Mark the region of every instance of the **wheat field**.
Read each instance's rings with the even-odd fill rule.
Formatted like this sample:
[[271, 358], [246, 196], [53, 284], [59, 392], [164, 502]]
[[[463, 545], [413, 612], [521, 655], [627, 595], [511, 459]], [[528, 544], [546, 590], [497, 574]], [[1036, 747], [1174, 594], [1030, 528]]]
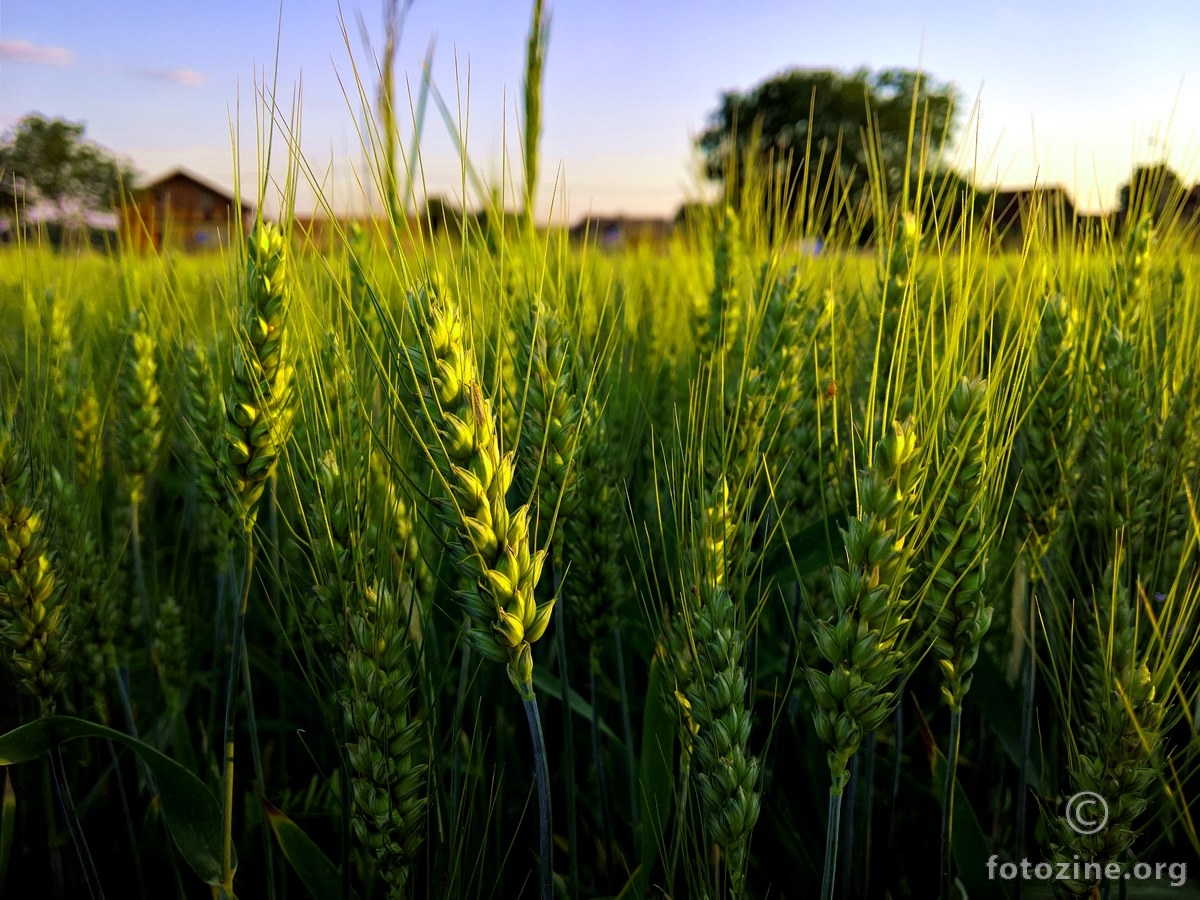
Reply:
[[[378, 234], [349, 230], [324, 251], [307, 244], [286, 211], [212, 256], [64, 253], [28, 242], [0, 250], [0, 780], [0, 882], [6, 895], [77, 897], [794, 897], [1183, 896], [1198, 869], [1200, 569], [1200, 262], [1196, 235], [1177, 223], [1132, 215], [1116, 233], [1064, 235], [1033, 215], [1016, 253], [971, 214], [947, 223], [936, 211], [957, 199], [917, 189], [873, 217], [874, 241], [829, 240], [818, 254], [749, 203], [718, 203], [662, 244], [608, 253], [496, 207], [453, 236], [416, 231], [401, 217]], [[1102, 798], [1104, 817], [1072, 818], [1069, 800]], [[1066, 877], [1012, 878], [1023, 860]]]

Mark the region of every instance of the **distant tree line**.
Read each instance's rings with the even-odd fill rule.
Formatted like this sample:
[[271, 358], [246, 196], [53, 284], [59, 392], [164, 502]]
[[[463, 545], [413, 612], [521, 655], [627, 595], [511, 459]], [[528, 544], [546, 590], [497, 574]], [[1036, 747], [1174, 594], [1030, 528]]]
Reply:
[[[875, 73], [793, 69], [771, 77], [746, 93], [725, 92], [696, 143], [703, 156], [706, 176], [722, 187], [721, 206], [729, 204], [776, 229], [798, 229], [805, 234], [870, 242], [878, 215], [889, 213], [905, 195], [910, 209], [920, 210], [926, 227], [936, 225], [943, 234], [967, 215], [982, 216], [994, 209], [996, 194], [976, 188], [963, 174], [939, 164], [940, 152], [956, 137], [955, 87], [912, 71], [893, 68]], [[40, 209], [39, 226], [48, 229], [54, 242], [72, 230], [82, 230], [86, 213], [114, 209], [132, 186], [135, 170], [116, 155], [84, 138], [84, 124], [29, 114], [0, 139], [0, 234], [9, 233], [31, 209]], [[1114, 225], [1146, 213], [1158, 223], [1200, 216], [1200, 187], [1190, 187], [1164, 163], [1137, 166], [1120, 189]], [[498, 198], [478, 211], [467, 211], [439, 194], [428, 197], [419, 219], [428, 233], [460, 237], [465, 229], [491, 237], [516, 229], [518, 215], [503, 210]], [[707, 204], [692, 202], [680, 207], [675, 224], [685, 226], [709, 214]]]
[[[722, 187], [721, 201], [766, 223], [772, 231], [785, 227], [820, 236], [841, 235], [863, 243], [871, 241], [875, 222], [907, 197], [907, 209], [920, 210], [927, 226], [952, 227], [966, 214], [983, 215], [993, 208], [997, 193], [976, 188], [966, 176], [940, 163], [941, 151], [957, 138], [957, 93], [953, 85], [914, 71], [892, 68], [878, 72], [792, 69], [770, 77], [747, 92], [724, 92], [695, 144], [703, 157], [706, 177]], [[1195, 199], [1180, 177], [1164, 164], [1138, 166], [1119, 190], [1117, 224], [1132, 214], [1148, 213], [1158, 222], [1195, 214]], [[681, 208], [676, 222], [694, 221], [699, 210], [695, 203]]]
[[132, 167], [110, 151], [84, 138], [85, 124], [29, 113], [0, 138], [0, 233], [10, 235], [34, 219], [55, 246], [73, 237], [103, 246], [107, 237], [89, 222], [94, 213], [114, 210], [131, 189], [135, 175]]
[[[703, 156], [706, 177], [723, 185], [725, 201], [737, 207], [756, 207], [771, 224], [801, 221], [808, 232], [825, 233], [847, 229], [859, 235], [870, 228], [875, 211], [890, 204], [927, 169], [942, 147], [956, 136], [956, 92], [953, 86], [908, 70], [890, 69], [874, 73], [862, 68], [848, 74], [829, 70], [791, 69], [768, 79], [747, 92], [725, 92], [696, 143]], [[925, 148], [925, 154], [910, 152], [909, 147]]]

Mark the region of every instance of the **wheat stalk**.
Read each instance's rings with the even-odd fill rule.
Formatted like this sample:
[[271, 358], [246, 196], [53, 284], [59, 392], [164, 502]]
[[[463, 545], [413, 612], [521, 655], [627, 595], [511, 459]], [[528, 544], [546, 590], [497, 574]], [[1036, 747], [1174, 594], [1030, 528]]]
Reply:
[[[1093, 599], [1091, 614], [1068, 639], [1073, 645], [1083, 639], [1077, 694], [1059, 698], [1077, 708], [1064, 710], [1066, 722], [1086, 722], [1090, 727], [1068, 733], [1068, 768], [1071, 796], [1088, 791], [1105, 799], [1108, 815], [1101, 827], [1091, 833], [1081, 833], [1070, 819], [1054, 815], [1051, 846], [1056, 863], [1075, 859], [1121, 861], [1138, 837], [1138, 821], [1148, 808], [1164, 773], [1163, 734], [1167, 707], [1159, 693], [1160, 674], [1151, 670], [1138, 631], [1138, 619], [1124, 550], [1119, 544]], [[1062, 885], [1076, 895], [1094, 892], [1097, 884], [1071, 881]]]
[[265, 484], [275, 470], [290, 432], [294, 413], [292, 352], [287, 324], [292, 292], [286, 238], [277, 225], [261, 222], [248, 238], [246, 298], [234, 362], [234, 378], [225, 403], [226, 411], [221, 459], [236, 520], [245, 533], [252, 531]]
[[467, 636], [473, 648], [492, 661], [504, 662], [511, 682], [524, 699], [532, 698], [532, 646], [548, 628], [555, 600], [538, 605], [533, 594], [545, 561], [545, 550], [530, 550], [528, 505], [510, 511], [506, 498], [515, 471], [512, 453], [501, 455], [491, 403], [484, 395], [474, 357], [464, 344], [461, 318], [451, 303], [424, 289], [409, 296], [409, 311], [420, 345], [409, 348], [408, 361], [417, 380], [418, 399], [426, 426], [424, 443], [448, 496], [438, 505], [439, 516], [453, 533], [451, 547], [459, 564], [475, 584], [459, 596], [471, 623]]
[[872, 466], [861, 473], [858, 482], [858, 510], [843, 533], [847, 564], [833, 569], [831, 580], [836, 611], [834, 619], [815, 622], [814, 638], [823, 663], [805, 671], [815, 701], [814, 720], [818, 735], [828, 748], [827, 759], [831, 775], [830, 812], [822, 893], [824, 900], [831, 898], [836, 876], [837, 832], [839, 826], [841, 797], [850, 777], [849, 763], [859, 749], [864, 736], [877, 728], [889, 716], [897, 701], [894, 691], [905, 672], [905, 650], [902, 640], [910, 618], [910, 605], [902, 588], [909, 574], [920, 458], [912, 429], [898, 424], [877, 445]]
[[[333, 652], [334, 694], [348, 738], [347, 757], [351, 771], [353, 826], [359, 841], [371, 852], [393, 899], [402, 898], [423, 839], [427, 799], [422, 788], [426, 767], [413, 760], [422, 738], [421, 723], [408, 715], [415, 689], [406, 615], [397, 592], [412, 592], [412, 584], [402, 578], [395, 589], [390, 585], [399, 568], [380, 567], [366, 522], [367, 498], [360, 494], [366, 461], [360, 457], [349, 471], [340, 467], [332, 450], [318, 464], [316, 485], [310, 511], [315, 587], [310, 613], [320, 635], [324, 653]], [[346, 443], [349, 454], [358, 448]]]
[[[475, 358], [464, 342], [462, 320], [453, 303], [427, 287], [408, 295], [408, 317], [418, 343], [407, 351], [419, 424], [415, 429], [446, 493], [436, 510], [452, 536], [448, 545], [461, 572], [475, 583], [458, 595], [470, 623], [466, 634], [469, 644], [489, 660], [505, 663], [508, 678], [523, 699], [535, 753], [535, 770], [539, 796], [542, 900], [552, 900], [550, 800], [544, 741], [533, 685], [532, 646], [549, 627], [555, 599], [537, 605], [534, 592], [545, 561], [545, 550], [531, 551], [528, 505], [510, 511], [506, 497], [514, 475], [513, 455], [500, 452], [497, 424], [490, 401], [484, 395]], [[400, 411], [411, 424], [412, 417]]]
[[9, 426], [5, 424], [0, 430], [0, 637], [5, 649], [5, 658], [20, 688], [38, 701], [42, 715], [53, 715], [56, 696], [64, 685], [71, 648], [69, 613], [49, 548], [47, 529], [40, 503], [33, 493], [28, 465], [19, 449]]
[[233, 714], [245, 650], [244, 628], [254, 568], [254, 529], [259, 505], [267, 480], [273, 475], [290, 433], [294, 412], [292, 351], [289, 340], [288, 314], [292, 289], [286, 237], [276, 224], [259, 222], [247, 241], [247, 267], [241, 338], [235, 354], [233, 383], [225, 403], [226, 412], [220, 458], [233, 517], [242, 532], [246, 551], [241, 600], [235, 613], [231, 652], [226, 688], [223, 745], [225, 749], [221, 895], [233, 897], [234, 860], [232, 847], [234, 776]]

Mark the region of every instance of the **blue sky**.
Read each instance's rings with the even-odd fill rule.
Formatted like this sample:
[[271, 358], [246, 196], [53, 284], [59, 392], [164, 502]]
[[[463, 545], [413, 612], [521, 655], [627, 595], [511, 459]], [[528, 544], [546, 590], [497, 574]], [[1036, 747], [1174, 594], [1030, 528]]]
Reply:
[[[667, 214], [703, 188], [691, 144], [724, 90], [744, 90], [788, 67], [919, 67], [958, 86], [965, 106], [956, 159], [983, 184], [1062, 183], [1085, 210], [1110, 207], [1134, 163], [1164, 159], [1190, 183], [1200, 179], [1200, 3], [1189, 0], [1067, 2], [1063, 0], [848, 2], [661, 0], [546, 0], [552, 16], [546, 71], [539, 213], [560, 219], [594, 213]], [[362, 208], [365, 171], [351, 54], [372, 85], [375, 73], [359, 33], [360, 14], [377, 46], [381, 44], [382, 4], [329, 0], [285, 0], [282, 12], [273, 1], [4, 0], [0, 16], [0, 131], [32, 111], [86, 122], [88, 137], [128, 157], [145, 177], [182, 165], [227, 187], [233, 184], [234, 152], [231, 125], [239, 126], [242, 179], [249, 184], [256, 172], [255, 89], [271, 76], [279, 37], [278, 102], [287, 114], [298, 89], [303, 90], [298, 148], [338, 210]], [[415, 92], [428, 42], [436, 38], [434, 80], [452, 108], [462, 108], [470, 158], [491, 183], [520, 171], [519, 116], [523, 59], [531, 3], [505, 0], [413, 0], [399, 52], [399, 83], [409, 78]], [[448, 129], [430, 103], [421, 144], [424, 190], [456, 197], [462, 194], [461, 167]], [[301, 186], [298, 207], [312, 208], [312, 190]], [[413, 125], [402, 119], [402, 140], [407, 147]]]

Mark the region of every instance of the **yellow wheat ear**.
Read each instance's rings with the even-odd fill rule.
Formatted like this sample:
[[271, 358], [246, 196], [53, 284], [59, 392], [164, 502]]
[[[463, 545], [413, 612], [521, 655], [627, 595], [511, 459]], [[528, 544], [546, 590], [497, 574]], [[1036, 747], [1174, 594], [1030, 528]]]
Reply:
[[524, 699], [533, 697], [531, 647], [547, 630], [555, 600], [537, 604], [533, 595], [545, 561], [545, 550], [532, 551], [528, 506], [510, 509], [506, 496], [515, 472], [513, 454], [501, 455], [492, 404], [483, 392], [474, 355], [464, 344], [461, 316], [452, 302], [423, 289], [409, 296], [409, 316], [415, 327], [418, 344], [408, 348], [422, 441], [447, 494], [439, 505], [439, 514], [454, 536], [450, 545], [464, 574], [475, 582], [460, 598], [470, 621], [468, 636], [472, 646], [488, 659], [505, 662], [510, 680]]
[[20, 688], [38, 701], [43, 715], [53, 715], [56, 696], [63, 686], [70, 648], [68, 611], [48, 546], [45, 521], [39, 499], [33, 495], [27, 463], [22, 456], [8, 427], [0, 425], [0, 640], [6, 662]]
[[248, 239], [248, 267], [246, 291], [232, 386], [226, 401], [225, 437], [221, 458], [236, 518], [245, 531], [252, 530], [263, 490], [275, 468], [291, 430], [295, 404], [292, 389], [294, 371], [288, 317], [292, 293], [290, 266], [285, 236], [274, 223], [260, 223]]

